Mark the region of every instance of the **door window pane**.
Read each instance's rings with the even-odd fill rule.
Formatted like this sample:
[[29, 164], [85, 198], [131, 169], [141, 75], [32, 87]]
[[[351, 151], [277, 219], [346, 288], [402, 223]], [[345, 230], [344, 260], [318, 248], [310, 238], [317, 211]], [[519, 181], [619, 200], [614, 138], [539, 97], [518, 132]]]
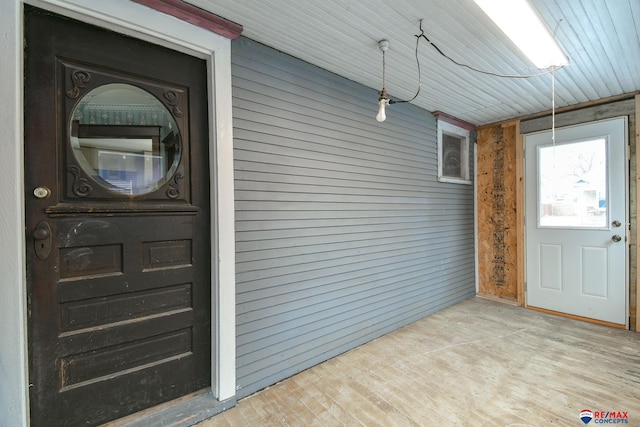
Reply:
[[72, 148], [76, 159], [88, 175], [111, 191], [132, 195], [145, 194], [156, 190], [170, 179], [177, 169], [180, 159], [181, 147], [178, 127], [169, 110], [152, 94], [136, 86], [120, 83], [111, 83], [93, 89], [84, 96], [73, 111], [70, 131]]
[[538, 147], [539, 204], [538, 209], [538, 225], [542, 227], [561, 227], [606, 228], [608, 223], [607, 169], [607, 146], [605, 138], [558, 145], [551, 145]]

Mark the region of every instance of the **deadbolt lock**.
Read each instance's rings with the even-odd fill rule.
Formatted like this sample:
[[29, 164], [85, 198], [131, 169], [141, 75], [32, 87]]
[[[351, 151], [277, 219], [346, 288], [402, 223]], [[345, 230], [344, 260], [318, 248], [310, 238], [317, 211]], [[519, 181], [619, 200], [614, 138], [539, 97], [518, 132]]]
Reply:
[[615, 227], [620, 227], [622, 225], [620, 221], [619, 220], [615, 220], [612, 222], [612, 226]]
[[44, 199], [48, 198], [51, 194], [51, 190], [46, 187], [42, 186], [34, 189], [33, 192], [34, 196], [39, 199]]

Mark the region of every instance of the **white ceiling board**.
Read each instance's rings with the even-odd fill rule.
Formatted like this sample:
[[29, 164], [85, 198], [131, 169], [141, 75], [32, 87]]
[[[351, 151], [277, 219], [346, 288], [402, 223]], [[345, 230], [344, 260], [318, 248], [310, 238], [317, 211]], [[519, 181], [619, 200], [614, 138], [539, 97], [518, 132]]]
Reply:
[[[418, 86], [415, 45], [421, 18], [426, 36], [454, 60], [488, 71], [507, 74], [535, 74], [540, 73], [479, 9], [472, 0], [189, 0], [193, 4], [242, 25], [245, 36], [372, 88], [372, 115], [376, 112], [377, 94], [382, 85], [382, 56], [377, 43], [380, 39], [388, 39], [391, 47], [387, 52], [386, 88], [391, 97], [401, 99], [413, 98]], [[570, 61], [569, 66], [556, 71], [556, 105], [560, 107], [640, 91], [640, 44], [638, 32], [640, 25], [640, 0], [529, 0], [557, 40]], [[546, 75], [528, 79], [507, 79], [484, 75], [456, 65], [440, 55], [422, 39], [419, 49], [422, 83], [420, 94], [412, 103], [431, 111], [439, 110], [478, 125], [549, 110], [551, 106], [551, 75]]]

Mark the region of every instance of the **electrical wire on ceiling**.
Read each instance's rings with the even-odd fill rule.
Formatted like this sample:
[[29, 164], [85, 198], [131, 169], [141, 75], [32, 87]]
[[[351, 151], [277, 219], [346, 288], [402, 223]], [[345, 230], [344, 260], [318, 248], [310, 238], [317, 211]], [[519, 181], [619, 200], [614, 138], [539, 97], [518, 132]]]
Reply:
[[[552, 109], [554, 114], [555, 112], [555, 72], [559, 69], [563, 69], [565, 65], [557, 67], [553, 66], [548, 70], [539, 73], [522, 75], [516, 74], [505, 74], [483, 70], [467, 64], [457, 61], [445, 53], [433, 42], [426, 35], [422, 27], [422, 18], [419, 22], [420, 34], [415, 35], [416, 39], [415, 55], [418, 75], [418, 88], [416, 93], [412, 98], [405, 100], [396, 100], [388, 98], [385, 87], [386, 67], [385, 53], [389, 46], [389, 42], [386, 40], [379, 41], [379, 47], [383, 55], [383, 84], [379, 99], [379, 111], [376, 117], [379, 122], [386, 120], [385, 107], [391, 104], [400, 103], [408, 103], [416, 99], [420, 93], [422, 85], [422, 79], [420, 61], [418, 53], [420, 40], [423, 39], [427, 42], [442, 56], [456, 65], [470, 70], [482, 74], [500, 78], [515, 79], [525, 79], [538, 77], [551, 74], [552, 78]], [[560, 22], [558, 22], [553, 34], [556, 33]], [[555, 113], [552, 117], [555, 119]]]
[[396, 100], [395, 103], [409, 102], [415, 100], [419, 94], [422, 85], [420, 67], [420, 62], [418, 53], [419, 43], [422, 38], [427, 42], [442, 56], [456, 65], [479, 73], [499, 78], [518, 79], [525, 79], [538, 77], [550, 74], [554, 74], [557, 70], [565, 67], [564, 65], [559, 67], [553, 67], [549, 70], [532, 74], [504, 74], [480, 69], [475, 67], [458, 61], [445, 53], [441, 48], [428, 38], [422, 27], [422, 18], [419, 22], [419, 26], [420, 34], [415, 35], [416, 39], [415, 57], [417, 65], [419, 80], [418, 91], [410, 100]]
[[[553, 73], [552, 69], [543, 72], [532, 74], [525, 75], [509, 74], [504, 74], [493, 72], [488, 71], [476, 68], [467, 64], [461, 63], [452, 58], [446, 54], [434, 43], [428, 38], [422, 29], [422, 21], [420, 21], [420, 26], [421, 34], [417, 35], [418, 39], [423, 38], [430, 44], [431, 44], [438, 53], [450, 61], [457, 65], [471, 70], [483, 74], [501, 78], [520, 79], [537, 77]], [[563, 66], [557, 68], [563, 68]]]

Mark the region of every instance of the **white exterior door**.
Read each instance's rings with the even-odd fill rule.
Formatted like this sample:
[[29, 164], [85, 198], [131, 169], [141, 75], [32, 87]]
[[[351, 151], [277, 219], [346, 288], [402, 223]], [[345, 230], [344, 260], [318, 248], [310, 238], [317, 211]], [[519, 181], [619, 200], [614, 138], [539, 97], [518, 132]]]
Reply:
[[626, 236], [628, 228], [626, 202], [626, 117], [557, 129], [554, 145], [549, 131], [525, 136], [526, 178], [525, 200], [526, 206], [526, 259], [527, 305], [621, 325], [627, 324], [627, 300], [626, 269], [627, 249]]

